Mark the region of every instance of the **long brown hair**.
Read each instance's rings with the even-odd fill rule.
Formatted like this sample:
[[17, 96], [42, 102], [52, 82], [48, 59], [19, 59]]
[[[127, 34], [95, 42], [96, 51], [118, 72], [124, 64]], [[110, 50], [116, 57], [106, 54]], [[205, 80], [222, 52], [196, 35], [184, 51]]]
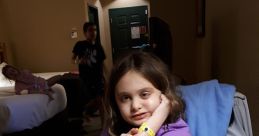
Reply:
[[109, 132], [110, 135], [119, 135], [128, 131], [132, 127], [128, 123], [123, 120], [120, 114], [115, 98], [115, 90], [116, 86], [119, 81], [126, 73], [130, 71], [134, 71], [140, 74], [147, 80], [154, 85], [154, 87], [161, 91], [172, 103], [171, 111], [165, 123], [174, 122], [180, 117], [183, 112], [184, 107], [181, 98], [177, 96], [173, 79], [166, 65], [157, 57], [151, 54], [146, 53], [142, 52], [135, 52], [126, 56], [119, 60], [115, 63], [110, 76], [108, 88], [105, 94], [105, 106], [104, 108], [106, 112], [105, 127]]
[[7, 72], [8, 69], [13, 69], [19, 72], [20, 74], [20, 70], [10, 65], [5, 65], [2, 69], [2, 73], [6, 78], [10, 80], [14, 80], [16, 79], [12, 79], [8, 73]]

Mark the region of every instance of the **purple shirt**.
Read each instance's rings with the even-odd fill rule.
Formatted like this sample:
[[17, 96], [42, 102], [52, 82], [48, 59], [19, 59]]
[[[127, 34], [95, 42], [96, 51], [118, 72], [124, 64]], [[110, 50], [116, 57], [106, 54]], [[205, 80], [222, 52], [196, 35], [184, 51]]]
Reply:
[[164, 125], [160, 128], [156, 134], [156, 136], [191, 136], [188, 125], [187, 124], [183, 119], [178, 119], [178, 121], [174, 123], [169, 123], [171, 124]]
[[[164, 125], [160, 128], [156, 134], [156, 136], [191, 136], [189, 129], [189, 128], [186, 122], [180, 118], [181, 119], [178, 119], [175, 123], [171, 123], [166, 125]], [[105, 131], [100, 135], [103, 136], [108, 136], [108, 135], [107, 131]]]
[[40, 77], [37, 77], [33, 75], [30, 71], [26, 70], [21, 70], [20, 73], [19, 77], [17, 77], [17, 80], [15, 82], [15, 90], [16, 94], [21, 94], [21, 91], [24, 90], [28, 90], [29, 95], [31, 93], [39, 92], [37, 93], [42, 93], [47, 90], [49, 89], [48, 85], [46, 80]]

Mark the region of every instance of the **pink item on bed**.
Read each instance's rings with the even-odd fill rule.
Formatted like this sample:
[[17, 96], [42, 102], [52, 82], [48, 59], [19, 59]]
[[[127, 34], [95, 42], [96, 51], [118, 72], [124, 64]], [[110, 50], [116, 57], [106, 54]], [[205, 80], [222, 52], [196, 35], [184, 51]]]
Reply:
[[15, 88], [16, 94], [21, 94], [21, 91], [24, 90], [28, 90], [28, 93], [39, 92], [39, 93], [45, 91], [49, 89], [47, 82], [44, 78], [34, 76], [30, 71], [26, 70], [21, 70], [20, 73], [21, 71], [20, 75], [15, 82]]

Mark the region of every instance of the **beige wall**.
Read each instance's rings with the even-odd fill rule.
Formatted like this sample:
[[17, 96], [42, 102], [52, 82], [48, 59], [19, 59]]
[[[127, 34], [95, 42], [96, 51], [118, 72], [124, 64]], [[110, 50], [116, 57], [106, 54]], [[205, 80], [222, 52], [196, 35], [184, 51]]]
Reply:
[[[197, 52], [197, 63], [202, 65], [198, 65], [198, 74], [203, 76], [199, 76], [200, 80], [205, 80], [211, 77], [215, 78], [219, 78], [223, 82], [236, 83], [236, 71], [237, 55], [236, 51], [238, 42], [237, 40], [238, 29], [243, 26], [238, 26], [238, 22], [237, 7], [239, 4], [232, 1], [228, 1], [226, 2], [222, 0], [218, 0], [216, 1], [212, 0], [208, 0], [206, 7], [206, 37], [197, 39], [197, 43], [198, 48]], [[203, 73], [205, 69], [207, 72]], [[222, 8], [218, 8], [219, 5]], [[224, 5], [221, 3], [224, 2]]]
[[259, 5], [259, 1], [255, 0], [250, 1], [238, 1], [239, 5], [238, 9], [235, 13], [237, 17], [236, 23], [237, 27], [237, 31], [236, 38], [232, 40], [237, 43], [235, 48], [236, 52], [236, 81], [235, 81], [239, 89], [247, 95], [251, 113], [252, 117], [253, 126], [254, 132], [254, 136], [259, 135], [259, 111], [258, 107], [259, 101], [259, 52], [258, 54], [259, 48], [259, 29], [258, 24], [259, 20], [258, 15], [259, 10], [258, 5]]
[[2, 0], [0, 0], [0, 18], [1, 16], [0, 23], [0, 42], [7, 41], [7, 37], [5, 33], [6, 33], [5, 26], [5, 21], [4, 12], [4, 8], [2, 2]]
[[[88, 21], [88, 13], [87, 4], [95, 6], [98, 8], [100, 25], [100, 29], [101, 41], [107, 57], [105, 63], [107, 67], [106, 71], [109, 71], [112, 65], [111, 43], [110, 39], [108, 9], [135, 6], [146, 5], [150, 6], [148, 0], [132, 0], [128, 1], [124, 0], [81, 0], [71, 1], [67, 0], [63, 1], [59, 0], [55, 1], [48, 0], [44, 1], [40, 1], [27, 0], [23, 1], [15, 0], [0, 0], [1, 1], [5, 11], [6, 20], [9, 26], [7, 28], [9, 33], [10, 44], [13, 48], [12, 53], [17, 66], [30, 69], [34, 72], [57, 71], [62, 71], [75, 70], [76, 66], [71, 64], [71, 51], [76, 41], [84, 39], [82, 31], [82, 26], [85, 21]], [[69, 37], [72, 28], [76, 28], [78, 32], [79, 36], [76, 40]]]
[[[205, 69], [211, 67], [211, 73], [212, 77], [218, 78], [222, 82], [232, 83], [236, 85], [238, 90], [246, 95], [248, 99], [248, 103], [250, 108], [251, 116], [253, 127], [254, 135], [259, 135], [259, 110], [257, 105], [259, 102], [259, 46], [259, 29], [258, 24], [259, 20], [258, 15], [259, 10], [258, 5], [259, 5], [259, 1], [253, 0], [248, 2], [246, 1], [238, 1], [230, 0], [232, 1], [216, 0], [207, 0], [207, 8], [206, 25], [207, 31], [205, 39], [200, 40], [198, 45], [200, 49], [199, 53], [200, 57], [199, 61], [204, 62], [203, 66], [199, 65]], [[198, 71], [199, 75], [204, 71]], [[211, 62], [207, 58], [211, 58]], [[202, 79], [206, 79], [206, 77], [202, 77]]]
[[170, 25], [172, 34], [173, 42], [173, 72], [183, 77], [189, 82], [195, 82], [197, 77], [196, 72], [196, 52], [197, 46], [195, 42], [196, 41], [195, 36], [195, 9], [194, 4], [195, 6], [195, 1], [190, 1], [168, 0], [164, 0], [163, 2], [156, 0], [151, 0], [150, 6], [151, 12], [151, 16], [158, 17], [159, 17], [165, 21]]
[[259, 20], [258, 16], [259, 8], [258, 9], [259, 1], [255, 0], [249, 1], [238, 1], [210, 0], [206, 0], [206, 36], [203, 38], [199, 38], [195, 37], [195, 3], [191, 1], [188, 1], [189, 3], [178, 1], [167, 1], [159, 2], [155, 0], [151, 0], [151, 16], [159, 16], [170, 24], [173, 35], [174, 43], [173, 48], [174, 72], [183, 76], [189, 83], [193, 81], [196, 82], [213, 78], [217, 78], [222, 82], [235, 84], [238, 90], [247, 96], [250, 109], [254, 135], [259, 135], [259, 111], [258, 107], [259, 99], [259, 38], [259, 29], [258, 24]]
[[1, 16], [0, 23], [0, 41], [1, 43], [5, 43], [7, 55], [7, 62], [10, 64], [14, 64], [13, 57], [11, 52], [12, 48], [10, 44], [9, 45], [9, 40], [8, 36], [9, 34], [7, 30], [8, 24], [5, 13], [6, 13], [5, 10], [4, 3], [3, 5], [3, 0], [0, 0], [0, 18]]
[[[30, 69], [34, 72], [59, 71], [63, 71], [74, 70], [75, 66], [71, 64], [72, 49], [77, 40], [83, 39], [82, 30], [82, 24], [86, 21], [86, 16], [84, 2], [83, 0], [70, 1], [68, 0], [55, 0], [57, 1], [47, 0], [42, 1], [26, 0], [22, 1], [18, 0], [2, 0], [5, 8], [6, 15], [8, 23], [8, 28], [10, 43], [9, 43], [13, 48], [12, 52], [17, 66]], [[70, 39], [70, 33], [72, 28], [76, 28], [79, 33], [79, 39]]]

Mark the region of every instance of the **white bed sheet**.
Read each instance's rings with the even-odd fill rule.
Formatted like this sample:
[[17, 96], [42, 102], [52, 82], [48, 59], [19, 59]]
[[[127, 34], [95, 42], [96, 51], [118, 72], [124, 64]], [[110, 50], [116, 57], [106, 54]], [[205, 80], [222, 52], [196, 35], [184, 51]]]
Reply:
[[[51, 87], [54, 91], [53, 95], [54, 99], [54, 100], [50, 101], [48, 96], [44, 94], [31, 94], [15, 95], [14, 91], [14, 87], [12, 83], [12, 85], [7, 85], [7, 87], [0, 87], [0, 115], [4, 115], [8, 118], [8, 122], [5, 129], [5, 132], [10, 133], [20, 131], [27, 129], [30, 129], [40, 125], [41, 124], [45, 121], [51, 118], [58, 113], [64, 110], [66, 106], [67, 102], [67, 98], [66, 95], [65, 90], [62, 85], [56, 84], [55, 85]], [[42, 77], [46, 79], [52, 76], [64, 74], [64, 72], [53, 72], [51, 73], [42, 73], [34, 74], [41, 77]]]

